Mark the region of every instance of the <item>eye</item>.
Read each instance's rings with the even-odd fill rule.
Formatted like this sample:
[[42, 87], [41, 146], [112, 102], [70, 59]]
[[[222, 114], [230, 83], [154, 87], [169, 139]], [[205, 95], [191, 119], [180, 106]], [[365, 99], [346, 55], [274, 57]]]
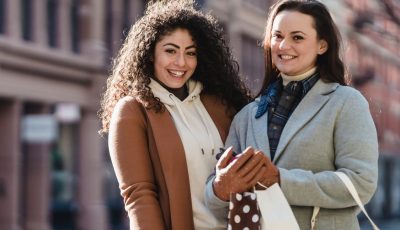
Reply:
[[281, 34], [274, 34], [273, 33], [272, 38], [279, 39], [283, 38]]
[[304, 37], [299, 35], [295, 35], [294, 37], [293, 35], [293, 39], [297, 41], [298, 40], [303, 40], [304, 38]]
[[189, 51], [188, 50], [187, 55], [195, 57], [196, 55], [197, 57], [197, 55], [196, 51]]
[[174, 54], [177, 52], [173, 49], [167, 49], [164, 51], [170, 54]]

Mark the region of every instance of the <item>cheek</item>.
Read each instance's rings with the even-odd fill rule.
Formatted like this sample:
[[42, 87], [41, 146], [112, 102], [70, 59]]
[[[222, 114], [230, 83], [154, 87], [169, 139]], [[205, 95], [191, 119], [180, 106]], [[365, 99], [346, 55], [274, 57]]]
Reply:
[[188, 63], [188, 64], [193, 71], [194, 71], [197, 66], [197, 59], [192, 59], [194, 60], [190, 60]]
[[271, 41], [270, 47], [271, 51], [271, 54], [274, 55], [275, 54], [277, 49], [278, 49], [279, 45], [279, 43], [277, 42]]

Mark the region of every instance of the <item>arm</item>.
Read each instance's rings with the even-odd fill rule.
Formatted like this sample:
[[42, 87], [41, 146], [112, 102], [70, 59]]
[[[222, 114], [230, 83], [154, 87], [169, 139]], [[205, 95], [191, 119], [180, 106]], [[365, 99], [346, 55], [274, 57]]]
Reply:
[[[376, 131], [366, 100], [358, 92], [349, 94], [343, 106], [337, 113], [333, 131], [332, 130], [334, 155], [332, 159], [336, 170], [346, 173], [355, 186], [363, 203], [367, 203], [372, 196], [376, 188], [378, 171], [377, 172], [378, 152], [378, 147]], [[325, 208], [345, 208], [357, 205], [356, 204], [338, 177], [331, 171], [322, 171], [315, 173], [309, 170], [299, 169], [289, 169], [280, 168], [281, 187], [286, 197], [291, 205], [302, 206], [319, 206]], [[313, 199], [306, 199], [311, 196]]]
[[117, 177], [124, 202], [130, 221], [130, 229], [164, 229], [164, 225], [160, 207], [157, 198], [158, 195], [152, 168], [148, 147], [148, 142], [146, 130], [147, 126], [146, 119], [140, 106], [132, 99], [128, 99], [124, 98], [118, 102], [114, 110], [110, 124], [109, 139], [109, 148], [111, 160]]

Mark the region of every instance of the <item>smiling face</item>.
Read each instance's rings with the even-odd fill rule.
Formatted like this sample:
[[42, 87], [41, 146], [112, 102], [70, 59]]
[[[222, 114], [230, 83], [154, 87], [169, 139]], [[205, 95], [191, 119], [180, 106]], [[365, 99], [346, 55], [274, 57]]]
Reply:
[[314, 20], [311, 16], [295, 11], [287, 11], [285, 10], [278, 13], [275, 18], [272, 26], [270, 46], [272, 62], [281, 73], [291, 76], [298, 75], [306, 72], [316, 66], [317, 57], [322, 54], [328, 49], [326, 40], [320, 40], [314, 27]]
[[188, 31], [189, 30], [178, 28], [164, 36], [156, 43], [154, 54], [154, 71], [157, 81], [165, 87], [172, 89], [178, 89], [183, 87], [186, 82], [193, 74], [197, 66], [196, 45]]

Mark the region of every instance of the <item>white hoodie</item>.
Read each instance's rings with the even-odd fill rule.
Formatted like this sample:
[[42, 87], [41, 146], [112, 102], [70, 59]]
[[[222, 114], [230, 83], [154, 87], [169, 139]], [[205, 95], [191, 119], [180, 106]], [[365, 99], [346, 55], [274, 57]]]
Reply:
[[200, 94], [203, 88], [202, 84], [196, 81], [190, 80], [186, 83], [187, 85], [189, 94], [187, 98], [182, 101], [159, 84], [156, 80], [151, 79], [150, 87], [155, 97], [158, 97], [165, 106], [171, 115], [180, 137], [184, 148], [189, 176], [189, 178], [195, 229], [225, 229], [226, 227], [224, 222], [217, 219], [207, 208], [204, 201], [204, 191], [207, 178], [213, 170], [216, 164], [216, 159], [215, 155], [223, 145], [220, 135], [215, 125], [200, 99]]

